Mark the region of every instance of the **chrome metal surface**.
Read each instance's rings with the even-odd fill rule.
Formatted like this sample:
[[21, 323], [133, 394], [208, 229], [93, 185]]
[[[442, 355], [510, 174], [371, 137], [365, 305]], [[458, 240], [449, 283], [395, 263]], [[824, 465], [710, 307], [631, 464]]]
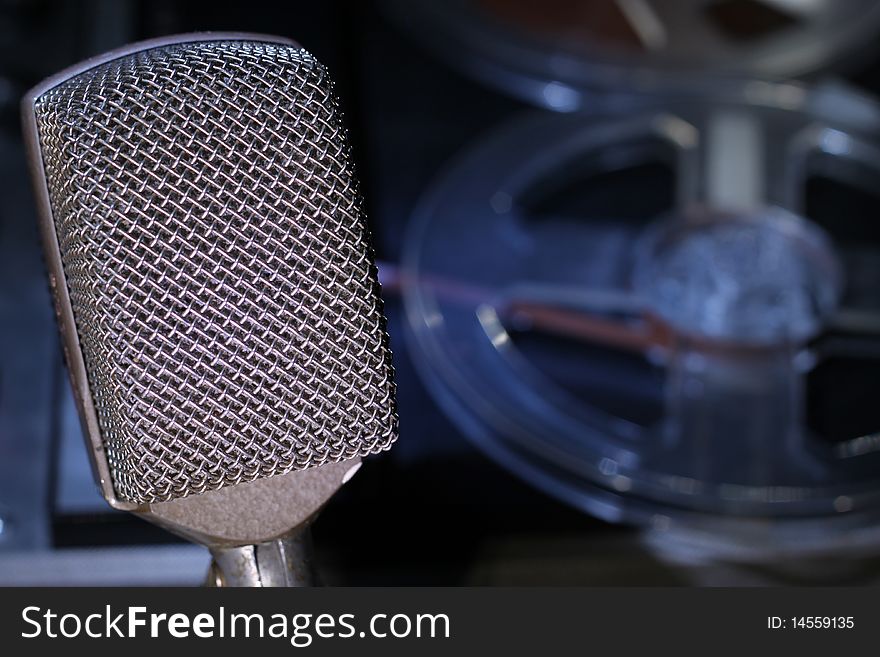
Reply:
[[207, 581], [208, 586], [227, 587], [295, 587], [312, 586], [314, 582], [311, 539], [308, 528], [304, 527], [289, 535], [272, 541], [255, 545], [212, 549], [213, 562], [209, 571]]
[[198, 42], [168, 43], [133, 52], [75, 73], [35, 98], [33, 111], [63, 271], [91, 395], [116, 495], [128, 503], [160, 502], [384, 450], [397, 436], [390, 351], [369, 240], [338, 105], [325, 69], [304, 50], [286, 44], [229, 38], [213, 41], [203, 36]]

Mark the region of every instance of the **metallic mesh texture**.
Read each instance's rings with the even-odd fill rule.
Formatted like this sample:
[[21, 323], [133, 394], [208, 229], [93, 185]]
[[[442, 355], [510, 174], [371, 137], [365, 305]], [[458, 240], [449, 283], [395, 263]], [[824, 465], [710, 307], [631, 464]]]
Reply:
[[116, 495], [133, 503], [163, 501], [387, 449], [396, 436], [397, 425], [391, 362], [376, 273], [340, 113], [324, 68], [303, 49], [245, 40], [170, 45], [140, 52], [91, 69], [38, 97], [34, 110], [65, 276]]

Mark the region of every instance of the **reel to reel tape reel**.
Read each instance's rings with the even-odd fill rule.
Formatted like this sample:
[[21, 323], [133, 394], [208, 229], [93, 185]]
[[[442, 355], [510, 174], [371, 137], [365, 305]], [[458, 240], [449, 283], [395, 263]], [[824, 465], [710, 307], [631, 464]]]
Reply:
[[551, 0], [536, 3], [526, 0], [385, 0], [388, 14], [436, 55], [487, 84], [540, 107], [560, 111], [630, 108], [663, 94], [736, 98], [752, 79], [787, 80], [825, 72], [866, 56], [880, 27], [880, 5], [870, 0]]
[[689, 532], [710, 538], [717, 549], [760, 554], [817, 550], [875, 542], [880, 536], [880, 413], [874, 398], [880, 367], [880, 239], [876, 215], [880, 201], [880, 107], [843, 87], [758, 83], [740, 100], [671, 100], [630, 115], [586, 118], [578, 114], [535, 113], [505, 124], [461, 156], [424, 196], [414, 215], [405, 253], [405, 297], [411, 346], [430, 390], [462, 431], [492, 458], [544, 491], [601, 518], [635, 523], [671, 534]]

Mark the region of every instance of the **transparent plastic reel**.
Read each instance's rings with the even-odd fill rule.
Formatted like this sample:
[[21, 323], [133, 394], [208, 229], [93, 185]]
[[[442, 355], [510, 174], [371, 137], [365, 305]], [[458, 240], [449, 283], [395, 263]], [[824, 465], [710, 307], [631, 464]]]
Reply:
[[676, 94], [711, 94], [715, 97], [740, 93], [754, 79], [783, 80], [836, 70], [853, 58], [860, 62], [876, 43], [880, 20], [880, 6], [872, 0], [619, 0], [615, 1], [551, 0], [539, 3], [528, 0], [388, 0], [384, 3], [392, 19], [440, 57], [487, 84], [539, 106], [558, 111], [614, 109]]
[[[880, 372], [880, 234], [845, 208], [823, 208], [822, 184], [873, 198], [880, 186], [880, 115], [871, 103], [835, 88], [795, 97], [780, 87], [776, 103], [684, 103], [625, 118], [596, 119], [575, 115], [531, 115], [504, 126], [462, 156], [421, 200], [408, 237], [404, 279], [411, 345], [429, 388], [462, 430], [493, 458], [538, 487], [599, 517], [777, 547], [823, 547], [873, 531], [880, 507], [880, 415], [873, 412], [870, 393], [846, 372]], [[839, 406], [816, 415], [815, 395], [826, 400], [837, 388], [842, 396]], [[845, 404], [857, 402], [858, 414], [847, 413]]]

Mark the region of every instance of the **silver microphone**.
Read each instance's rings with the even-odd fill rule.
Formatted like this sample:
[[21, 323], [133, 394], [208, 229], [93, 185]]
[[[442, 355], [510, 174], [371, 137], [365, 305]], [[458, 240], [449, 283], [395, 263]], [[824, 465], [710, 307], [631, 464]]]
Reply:
[[305, 527], [366, 456], [389, 448], [398, 433], [391, 356], [369, 235], [338, 104], [325, 68], [295, 42], [261, 35], [205, 33], [144, 42], [86, 61], [40, 84], [23, 99], [24, 124], [40, 211], [45, 254], [68, 366], [98, 485], [107, 501], [210, 548], [214, 556], [212, 579], [215, 584], [279, 585], [308, 583]]

